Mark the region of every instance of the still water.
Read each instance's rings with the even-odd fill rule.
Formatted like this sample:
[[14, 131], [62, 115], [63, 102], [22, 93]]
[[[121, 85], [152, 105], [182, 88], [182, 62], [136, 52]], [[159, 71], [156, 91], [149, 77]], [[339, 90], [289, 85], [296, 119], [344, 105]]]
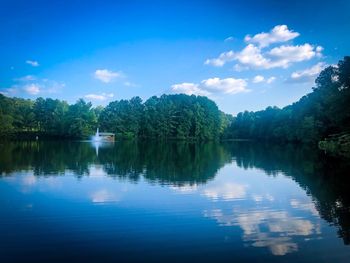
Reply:
[[121, 262], [125, 261], [180, 262], [253, 262], [350, 262], [350, 193], [349, 160], [330, 157], [317, 150], [298, 146], [259, 145], [246, 142], [220, 144], [216, 143], [154, 142], [149, 143], [128, 141], [111, 144], [93, 145], [88, 142], [64, 142], [1, 142], [0, 148], [0, 262]]

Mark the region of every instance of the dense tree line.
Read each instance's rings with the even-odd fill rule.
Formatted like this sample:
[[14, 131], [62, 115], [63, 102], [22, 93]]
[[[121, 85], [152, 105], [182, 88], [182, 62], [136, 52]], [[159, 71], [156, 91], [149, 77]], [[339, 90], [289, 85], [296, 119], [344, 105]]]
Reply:
[[143, 103], [139, 96], [128, 100], [113, 101], [104, 108], [99, 107], [93, 108], [91, 103], [88, 103], [81, 99], [71, 105], [64, 101], [39, 98], [34, 101], [17, 98], [10, 98], [0, 95], [0, 123], [1, 127], [0, 134], [4, 135], [24, 133], [74, 138], [85, 138], [95, 133], [97, 127], [100, 127], [100, 131], [107, 131], [116, 133], [117, 137], [136, 138], [165, 138], [211, 140], [218, 139], [228, 124], [228, 117], [220, 111], [215, 103], [207, 98], [198, 96], [178, 95], [164, 95], [160, 97], [152, 97]]
[[297, 142], [316, 142], [329, 135], [350, 131], [350, 57], [346, 57], [335, 66], [329, 66], [321, 72], [316, 80], [316, 87], [314, 87], [312, 92], [304, 96], [297, 102], [281, 109], [276, 107], [269, 107], [265, 110], [254, 112], [250, 112], [246, 111], [238, 114], [233, 120], [223, 136], [226, 138], [231, 138], [286, 141]]
[[163, 95], [159, 97], [152, 96], [144, 104], [138, 96], [129, 100], [124, 100], [111, 102], [100, 114], [99, 123], [101, 130], [106, 130], [114, 132], [119, 136], [128, 137], [161, 138], [192, 139], [209, 140], [218, 138], [227, 125], [227, 117], [220, 111], [215, 103], [207, 98], [199, 96], [179, 94], [180, 95]]
[[88, 103], [83, 100], [78, 100], [75, 104], [69, 105], [67, 102], [49, 98], [45, 99], [39, 98], [34, 101], [18, 98], [9, 98], [0, 94], [0, 135], [4, 136], [20, 134], [52, 136], [78, 138], [83, 138], [92, 134], [93, 130], [95, 130], [97, 126], [97, 119], [98, 109], [92, 108], [92, 104]]

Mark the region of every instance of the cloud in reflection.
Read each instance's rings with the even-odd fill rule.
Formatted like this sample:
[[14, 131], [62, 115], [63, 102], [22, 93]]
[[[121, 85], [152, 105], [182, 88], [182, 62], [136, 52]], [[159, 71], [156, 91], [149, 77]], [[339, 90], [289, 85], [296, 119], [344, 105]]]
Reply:
[[170, 186], [170, 189], [175, 190], [177, 192], [186, 194], [189, 193], [193, 193], [197, 191], [198, 190], [198, 186], [195, 184], [193, 185], [187, 184], [179, 186], [173, 185], [175, 186]]
[[264, 233], [259, 234], [259, 239], [255, 242], [253, 244], [254, 247], [268, 247], [273, 255], [280, 256], [281, 256], [285, 255], [289, 253], [295, 252], [299, 249], [296, 243], [292, 242], [290, 237], [270, 237]]
[[261, 195], [255, 194], [254, 195], [253, 193], [252, 198], [255, 202], [261, 202], [265, 200], [270, 201], [274, 201], [274, 197], [272, 195], [268, 194]]
[[305, 211], [307, 211], [311, 212], [312, 215], [316, 216], [320, 216], [319, 213], [316, 208], [314, 203], [312, 202], [302, 202], [296, 199], [291, 199], [290, 202], [290, 204], [293, 208]]
[[268, 247], [273, 255], [284, 255], [298, 250], [298, 246], [296, 242], [293, 241], [293, 237], [300, 236], [308, 237], [314, 235], [320, 234], [320, 224], [314, 224], [309, 220], [291, 216], [288, 212], [284, 211], [264, 210], [256, 211], [258, 210], [249, 211], [245, 212], [237, 210], [232, 210], [232, 212], [224, 213], [224, 211], [220, 209], [214, 209], [209, 211], [204, 211], [204, 216], [214, 218], [221, 226], [239, 226], [243, 231], [243, 240], [250, 243], [255, 247]]
[[95, 192], [91, 195], [91, 199], [93, 203], [102, 203], [115, 202], [119, 201], [119, 199], [116, 194], [106, 189], [102, 189]]
[[238, 199], [245, 199], [248, 185], [238, 183], [231, 181], [227, 182], [228, 181], [218, 181], [214, 182], [204, 185], [195, 185], [197, 184], [191, 185], [187, 184], [180, 186], [170, 186], [169, 188], [179, 193], [194, 193], [199, 194], [208, 198], [214, 201], [222, 200], [225, 201], [230, 201]]
[[220, 199], [225, 200], [243, 199], [246, 195], [246, 192], [247, 186], [242, 184], [232, 183], [234, 182], [228, 182], [228, 183], [217, 185], [210, 186], [205, 188], [202, 193], [205, 196], [211, 199], [216, 200]]
[[24, 186], [32, 186], [36, 184], [37, 180], [37, 179], [33, 174], [30, 174], [23, 176], [23, 178], [22, 182]]

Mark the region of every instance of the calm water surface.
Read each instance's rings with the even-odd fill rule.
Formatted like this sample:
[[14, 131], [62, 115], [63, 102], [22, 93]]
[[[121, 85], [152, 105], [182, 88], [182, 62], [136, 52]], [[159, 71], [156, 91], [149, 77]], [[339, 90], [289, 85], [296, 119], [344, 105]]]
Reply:
[[104, 145], [93, 145], [88, 142], [1, 142], [0, 151], [0, 262], [111, 262], [134, 261], [168, 262], [173, 261], [190, 262], [223, 262], [350, 262], [350, 193], [349, 160], [328, 157], [318, 150], [293, 146], [258, 145], [249, 143], [205, 143], [199, 144], [175, 142], [162, 143], [122, 142]]

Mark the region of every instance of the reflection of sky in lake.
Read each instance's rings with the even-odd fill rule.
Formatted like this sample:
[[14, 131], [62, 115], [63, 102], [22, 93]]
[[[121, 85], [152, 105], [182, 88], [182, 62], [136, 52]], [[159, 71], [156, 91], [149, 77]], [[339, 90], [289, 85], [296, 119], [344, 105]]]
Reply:
[[[204, 184], [162, 185], [151, 183], [143, 178], [136, 183], [125, 179], [111, 177], [106, 174], [102, 165], [91, 164], [88, 169], [88, 176], [77, 178], [68, 170], [65, 175], [57, 176], [35, 176], [30, 172], [19, 172], [0, 179], [0, 188], [6, 190], [17, 202], [12, 204], [21, 216], [24, 211], [36, 211], [41, 215], [41, 219], [66, 213], [75, 207], [85, 207], [81, 212], [83, 217], [98, 213], [104, 207], [108, 207], [110, 213], [98, 218], [96, 222], [86, 223], [89, 230], [93, 227], [98, 231], [102, 224], [113, 226], [113, 218], [118, 221], [121, 215], [133, 219], [129, 221], [121, 222], [131, 231], [142, 233], [145, 239], [152, 238], [156, 235], [162, 236], [163, 231], [175, 238], [181, 233], [194, 237], [202, 230], [208, 239], [212, 238], [236, 246], [240, 241], [244, 248], [263, 249], [262, 254], [269, 252], [271, 256], [282, 256], [295, 253], [306, 247], [306, 252], [311, 254], [309, 247], [312, 242], [321, 247], [322, 239], [333, 240], [338, 240], [334, 229], [327, 225], [320, 217], [313, 201], [294, 181], [282, 174], [272, 177], [257, 169], [251, 169], [245, 170], [236, 166], [234, 162], [220, 169], [215, 178]], [[55, 227], [74, 230], [80, 222], [71, 218], [64, 223], [64, 228], [59, 221]], [[337, 241], [334, 251], [340, 251], [344, 247]], [[174, 229], [162, 229], [161, 224], [172, 226]], [[212, 241], [201, 241], [203, 245], [210, 245]], [[197, 227], [184, 227], [187, 223]], [[169, 219], [180, 223], [173, 225]], [[149, 220], [154, 221], [154, 226]], [[44, 205], [45, 199], [48, 203]]]
[[[292, 238], [297, 237], [303, 237], [304, 240], [312, 238], [320, 238], [320, 220], [318, 216], [317, 211], [309, 196], [292, 181], [282, 175], [273, 178], [262, 175], [258, 170], [247, 170], [243, 172], [232, 164], [223, 168], [214, 180], [203, 186], [198, 186], [192, 189], [191, 193], [196, 193], [206, 197], [213, 202], [210, 208], [203, 211], [204, 216], [215, 220], [221, 226], [231, 227], [238, 226], [243, 230], [243, 241], [255, 247], [268, 247], [273, 255], [284, 255], [298, 250], [298, 243]], [[178, 187], [179, 192], [183, 193], [182, 187]]]

